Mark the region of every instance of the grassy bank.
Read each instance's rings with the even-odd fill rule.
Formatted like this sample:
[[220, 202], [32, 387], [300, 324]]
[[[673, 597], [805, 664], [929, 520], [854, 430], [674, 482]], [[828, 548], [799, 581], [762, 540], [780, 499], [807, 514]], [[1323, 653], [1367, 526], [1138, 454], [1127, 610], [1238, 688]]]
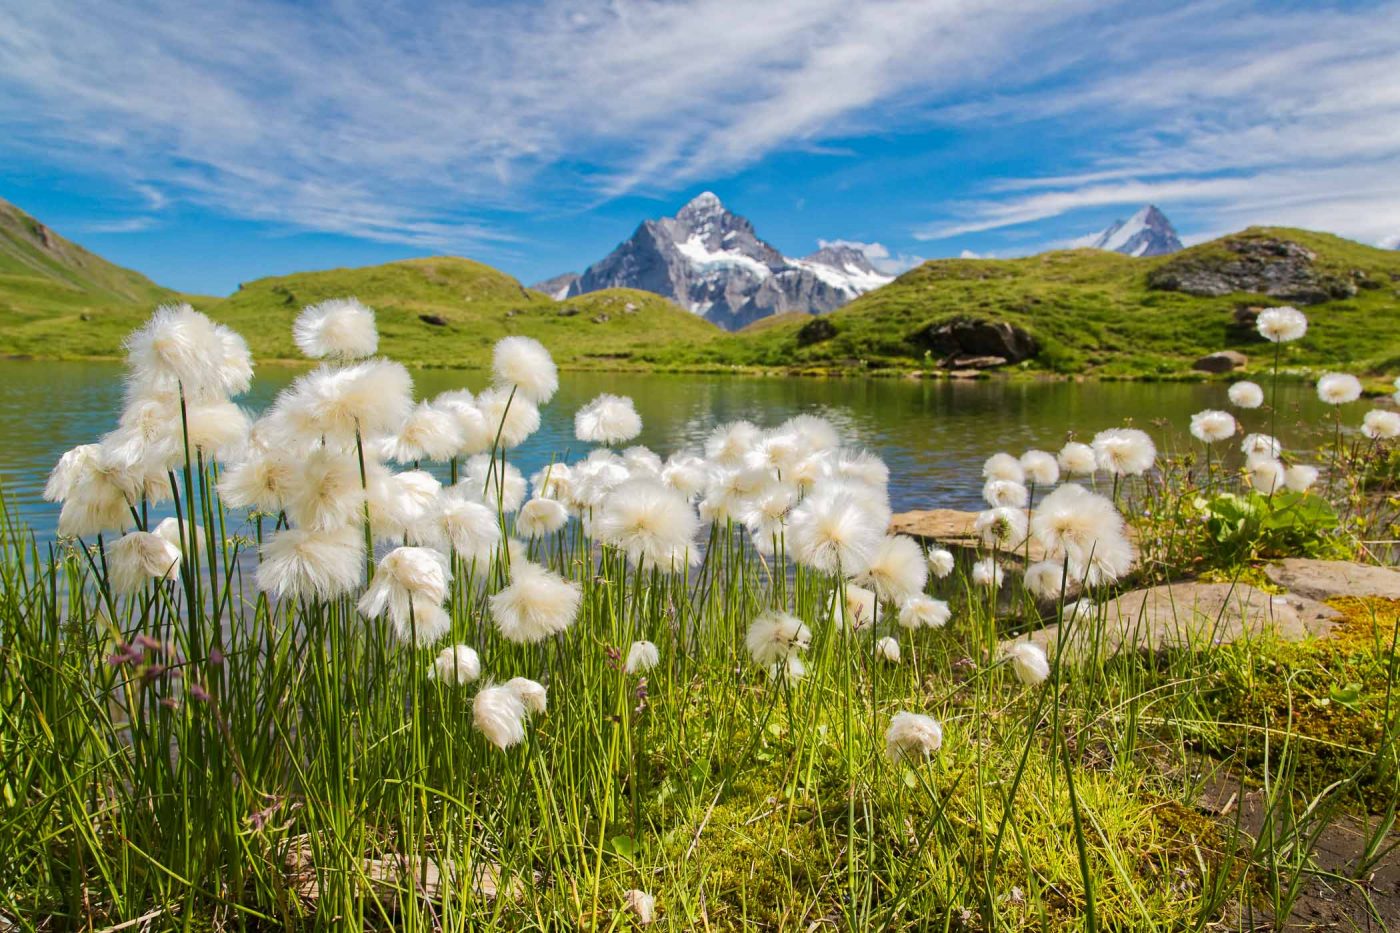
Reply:
[[[156, 323], [139, 338], [125, 425], [141, 424], [137, 461], [116, 459], [122, 434], [65, 462], [52, 488], [68, 538], [40, 543], [0, 513], [0, 917], [23, 928], [624, 929], [647, 921], [666, 929], [1214, 930], [1285, 921], [1316, 886], [1363, 878], [1388, 854], [1397, 788], [1396, 603], [1352, 599], [1333, 640], [1286, 643], [1266, 631], [1223, 648], [1202, 637], [1161, 651], [1013, 659], [1003, 639], [1053, 623], [1102, 645], [1120, 592], [1196, 574], [1243, 586], [1263, 559], [1291, 554], [1359, 556], [1367, 540], [1395, 536], [1388, 444], [1346, 438], [1341, 448], [1282, 455], [1328, 468], [1310, 490], [1259, 494], [1259, 473], [1222, 467], [1221, 450], [1128, 451], [1136, 465], [1101, 454], [1079, 488], [1042, 478], [1034, 500], [990, 514], [987, 545], [946, 565], [909, 539], [886, 538], [888, 472], [814, 419], [717, 431], [702, 458], [602, 452], [526, 481], [509, 467], [509, 449], [530, 432], [531, 399], [552, 395], [550, 366], [496, 366], [499, 394], [440, 401], [441, 411], [483, 428], [472, 443], [443, 422], [409, 421], [391, 363], [362, 364], [291, 386], [253, 428], [217, 405], [247, 377], [222, 342], [171, 355], [200, 322]], [[1316, 839], [1346, 813], [1362, 820], [1364, 844], [1340, 875], [1315, 866]], [[626, 446], [629, 405], [604, 398], [578, 421], [579, 438]], [[1050, 589], [1015, 570], [1022, 540], [995, 542], [1029, 515], [1035, 544], [1066, 580]], [[1215, 794], [1224, 785], [1250, 800], [1249, 823]], [[975, 561], [1001, 561], [1006, 582], [990, 588]], [[1242, 429], [1267, 430], [1269, 411], [1241, 411]], [[1012, 479], [988, 498], [1028, 493]]]

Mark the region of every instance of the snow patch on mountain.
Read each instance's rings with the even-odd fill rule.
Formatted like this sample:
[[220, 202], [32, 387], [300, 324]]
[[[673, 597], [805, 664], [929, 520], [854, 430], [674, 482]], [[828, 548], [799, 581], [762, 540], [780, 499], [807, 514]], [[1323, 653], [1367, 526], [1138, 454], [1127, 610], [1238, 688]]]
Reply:
[[1127, 220], [1117, 220], [1103, 231], [1073, 241], [1072, 246], [1101, 249], [1138, 257], [1164, 255], [1181, 250], [1184, 246], [1167, 217], [1155, 205], [1145, 205]]

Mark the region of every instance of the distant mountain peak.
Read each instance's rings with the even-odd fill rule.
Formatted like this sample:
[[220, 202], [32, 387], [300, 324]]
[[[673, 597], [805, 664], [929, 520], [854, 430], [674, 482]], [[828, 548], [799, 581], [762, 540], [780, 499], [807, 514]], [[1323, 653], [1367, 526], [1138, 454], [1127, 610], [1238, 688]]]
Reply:
[[1127, 220], [1118, 220], [1099, 233], [1076, 240], [1075, 245], [1117, 252], [1136, 257], [1164, 255], [1180, 251], [1183, 245], [1169, 219], [1157, 206], [1149, 204], [1142, 207]]
[[715, 193], [706, 190], [690, 200], [674, 216], [644, 221], [629, 239], [571, 281], [560, 275], [535, 287], [559, 298], [615, 287], [636, 288], [660, 294], [721, 326], [734, 330], [761, 318], [784, 312], [822, 313], [839, 307], [860, 295], [891, 280], [877, 271], [860, 249], [833, 243], [802, 259], [789, 258], [758, 236], [750, 220], [728, 210]]

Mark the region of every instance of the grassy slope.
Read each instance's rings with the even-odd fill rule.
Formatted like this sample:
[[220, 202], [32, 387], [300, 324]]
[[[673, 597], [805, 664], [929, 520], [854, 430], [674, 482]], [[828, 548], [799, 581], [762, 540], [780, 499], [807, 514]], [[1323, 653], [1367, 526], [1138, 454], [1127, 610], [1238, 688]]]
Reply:
[[[1231, 327], [1232, 312], [1240, 304], [1281, 304], [1264, 296], [1238, 294], [1213, 299], [1147, 288], [1149, 271], [1180, 257], [1206, 259], [1226, 253], [1215, 241], [1174, 256], [1143, 260], [1094, 250], [1058, 251], [1016, 260], [932, 260], [828, 316], [837, 335], [803, 348], [796, 337], [807, 318], [788, 316], [705, 347], [680, 349], [676, 355], [687, 362], [767, 367], [832, 368], [852, 365], [909, 367], [927, 365], [907, 338], [929, 324], [961, 313], [1009, 321], [1030, 330], [1046, 348], [1032, 368], [1071, 372], [1156, 375], [1185, 372], [1196, 357], [1230, 347], [1252, 355], [1252, 365], [1271, 363], [1270, 348], [1250, 331]], [[1329, 235], [1289, 229], [1257, 228], [1240, 235], [1266, 234], [1299, 242], [1318, 254], [1316, 267], [1323, 272], [1363, 271], [1378, 287], [1360, 290], [1356, 297], [1307, 307], [1312, 326], [1305, 341], [1285, 347], [1285, 366], [1340, 366], [1374, 371], [1396, 363], [1400, 348], [1400, 292], [1392, 275], [1400, 276], [1400, 253], [1372, 248]]]
[[150, 305], [169, 298], [172, 294], [138, 273], [113, 264], [54, 233], [38, 221], [10, 203], [0, 199], [0, 332], [7, 334], [32, 322], [62, 319], [69, 322], [132, 304]]
[[[385, 353], [426, 366], [480, 366], [488, 359], [491, 342], [506, 334], [523, 333], [544, 340], [564, 366], [592, 368], [757, 368], [833, 370], [891, 367], [905, 369], [932, 365], [907, 339], [930, 323], [961, 313], [1019, 323], [1037, 336], [1045, 350], [1028, 369], [1109, 375], [1169, 375], [1187, 372], [1192, 359], [1229, 347], [1249, 353], [1256, 368], [1270, 363], [1269, 348], [1249, 331], [1230, 326], [1237, 305], [1279, 303], [1261, 296], [1199, 297], [1147, 288], [1147, 274], [1164, 263], [1225, 255], [1217, 240], [1169, 258], [1138, 259], [1092, 250], [1054, 252], [1013, 260], [939, 260], [926, 263], [827, 317], [836, 329], [835, 337], [802, 348], [796, 338], [808, 315], [779, 315], [729, 335], [650, 292], [608, 290], [557, 303], [498, 271], [469, 260], [444, 257], [274, 277], [251, 282], [227, 299], [178, 296], [55, 235], [19, 210], [0, 201], [0, 353], [66, 358], [116, 355], [123, 336], [140, 323], [157, 303], [182, 297], [245, 334], [259, 359], [297, 359], [289, 324], [301, 306], [327, 298], [354, 295], [378, 310]], [[1307, 340], [1285, 347], [1285, 365], [1380, 371], [1400, 365], [1400, 255], [1324, 234], [1269, 228], [1252, 231], [1298, 241], [1317, 253], [1320, 272], [1364, 271], [1377, 287], [1307, 309], [1312, 325]], [[446, 326], [427, 325], [419, 315], [440, 316]]]

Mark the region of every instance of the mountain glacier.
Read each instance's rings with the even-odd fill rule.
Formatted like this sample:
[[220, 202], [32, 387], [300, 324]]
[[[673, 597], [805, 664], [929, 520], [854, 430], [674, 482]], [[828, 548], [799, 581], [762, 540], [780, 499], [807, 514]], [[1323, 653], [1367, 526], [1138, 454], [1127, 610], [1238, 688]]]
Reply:
[[1126, 221], [1118, 220], [1099, 233], [1075, 240], [1074, 246], [1102, 249], [1137, 257], [1164, 255], [1182, 250], [1183, 245], [1168, 218], [1154, 205], [1146, 205]]

